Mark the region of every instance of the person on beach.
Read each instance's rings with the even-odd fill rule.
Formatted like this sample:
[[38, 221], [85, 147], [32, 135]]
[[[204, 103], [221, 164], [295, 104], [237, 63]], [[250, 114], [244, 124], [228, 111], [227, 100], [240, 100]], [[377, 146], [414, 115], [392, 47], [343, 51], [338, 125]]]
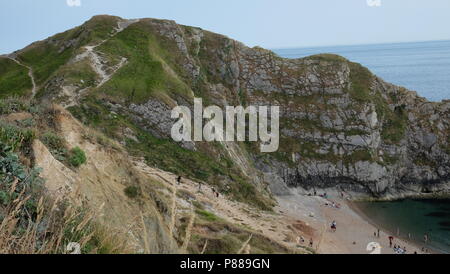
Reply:
[[392, 247], [392, 246], [394, 238], [393, 236], [389, 236], [388, 240], [389, 238], [389, 243], [391, 249]]
[[424, 242], [427, 243], [428, 241], [428, 234], [424, 234]]
[[332, 232], [336, 232], [337, 226], [336, 220], [335, 222], [334, 220], [331, 224], [331, 228]]
[[313, 246], [313, 240], [314, 239], [310, 238], [309, 245], [312, 249]]
[[377, 229], [377, 237], [380, 238], [380, 229]]

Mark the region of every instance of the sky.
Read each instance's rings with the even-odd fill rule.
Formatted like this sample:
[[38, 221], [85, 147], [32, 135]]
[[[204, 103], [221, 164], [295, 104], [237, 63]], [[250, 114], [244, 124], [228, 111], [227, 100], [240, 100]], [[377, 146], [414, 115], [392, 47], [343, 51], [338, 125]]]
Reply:
[[0, 54], [5, 54], [24, 47], [29, 44], [82, 24], [94, 15], [107, 14], [128, 18], [151, 18], [170, 19], [182, 24], [199, 27], [222, 34], [243, 42], [249, 46], [259, 46], [272, 49], [281, 48], [399, 42], [417, 41], [442, 40], [450, 40], [450, 0], [292, 0], [0, 0]]

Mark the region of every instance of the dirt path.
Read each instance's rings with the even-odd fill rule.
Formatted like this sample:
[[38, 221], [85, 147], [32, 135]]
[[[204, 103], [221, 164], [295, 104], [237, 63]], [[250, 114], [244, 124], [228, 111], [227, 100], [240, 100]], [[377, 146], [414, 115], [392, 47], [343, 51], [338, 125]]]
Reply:
[[139, 19], [134, 19], [130, 20], [119, 21], [116, 29], [113, 34], [111, 34], [110, 38], [106, 39], [95, 45], [87, 46], [84, 47], [86, 52], [82, 54], [82, 59], [87, 57], [91, 60], [90, 64], [94, 70], [100, 78], [99, 84], [95, 87], [99, 87], [111, 79], [112, 75], [113, 75], [127, 62], [127, 58], [122, 58], [118, 64], [112, 68], [112, 72], [108, 73], [104, 68], [104, 61], [102, 57], [94, 50], [103, 44], [116, 35], [124, 30], [132, 24], [139, 22]]
[[34, 77], [32, 68], [31, 67], [24, 64], [19, 61], [15, 58], [11, 57], [7, 57], [11, 60], [15, 62], [19, 65], [28, 69], [28, 76], [30, 77], [32, 84], [32, 97], [30, 98], [34, 98], [34, 97], [36, 93], [37, 88]]
[[[99, 52], [98, 53], [95, 49], [103, 44], [116, 35], [124, 30], [129, 26], [134, 23], [139, 22], [139, 19], [129, 20], [119, 21], [117, 26], [112, 33], [108, 39], [103, 40], [97, 44], [93, 45], [89, 45], [84, 47], [85, 51], [82, 53], [74, 57], [74, 59], [70, 62], [78, 62], [84, 59], [88, 58], [90, 65], [99, 78], [97, 85], [95, 87], [97, 88], [101, 86], [105, 83], [109, 81], [114, 74], [128, 62], [127, 58], [123, 57], [119, 62], [119, 63], [112, 67], [106, 67], [106, 62]], [[69, 97], [68, 102], [65, 106], [66, 108], [72, 106], [76, 105], [81, 97], [89, 88], [85, 88], [78, 91], [72, 87], [62, 86], [65, 95]]]
[[[176, 182], [177, 175], [147, 166], [144, 162], [136, 161], [135, 164], [138, 169], [157, 180], [165, 182], [170, 188], [176, 188], [177, 192], [184, 191], [195, 197], [195, 199], [205, 205], [206, 210], [213, 212], [216, 215], [234, 224], [245, 226], [270, 238], [280, 244], [289, 248], [294, 249], [298, 248], [296, 240], [297, 236], [302, 233], [295, 230], [296, 220], [287, 217], [281, 214], [265, 212], [254, 208], [248, 205], [239, 202], [233, 201], [221, 195], [218, 199], [214, 196], [212, 188], [208, 185], [202, 184], [199, 191], [199, 183], [183, 178], [180, 186]], [[308, 236], [304, 234], [304, 239]]]

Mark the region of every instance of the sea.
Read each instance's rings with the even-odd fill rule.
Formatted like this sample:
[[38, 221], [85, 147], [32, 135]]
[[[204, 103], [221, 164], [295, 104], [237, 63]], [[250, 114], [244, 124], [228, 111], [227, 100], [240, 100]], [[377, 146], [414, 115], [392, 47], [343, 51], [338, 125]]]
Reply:
[[[400, 237], [415, 243], [420, 247], [424, 247], [442, 253], [450, 254], [450, 200], [416, 200], [409, 199], [390, 202], [361, 202], [355, 203], [358, 207], [371, 221], [390, 233], [395, 237]], [[427, 235], [429, 241], [425, 242], [423, 235]]]
[[[316, 54], [327, 53], [338, 54], [354, 62], [360, 63], [368, 68], [374, 73], [386, 81], [406, 88], [415, 91], [421, 96], [436, 102], [450, 98], [450, 41], [429, 41], [423, 42], [359, 45], [324, 47], [274, 49], [273, 51], [282, 57], [289, 58], [300, 58]], [[359, 203], [358, 207], [374, 222], [392, 233], [406, 239], [410, 238], [419, 245], [428, 247], [443, 253], [450, 253], [450, 200], [402, 200], [391, 202], [381, 202]], [[427, 244], [423, 240], [426, 233], [430, 239]]]
[[350, 60], [350, 61], [359, 63], [369, 68], [372, 72], [386, 81], [396, 85], [402, 86], [410, 90], [416, 91], [419, 95], [426, 98], [431, 101], [440, 101], [446, 99], [450, 99], [450, 40], [446, 41], [436, 41], [382, 44], [359, 45], [324, 47], [298, 48], [274, 49], [273, 51], [282, 57], [289, 58], [300, 58], [316, 54], [327, 53], [338, 54]]

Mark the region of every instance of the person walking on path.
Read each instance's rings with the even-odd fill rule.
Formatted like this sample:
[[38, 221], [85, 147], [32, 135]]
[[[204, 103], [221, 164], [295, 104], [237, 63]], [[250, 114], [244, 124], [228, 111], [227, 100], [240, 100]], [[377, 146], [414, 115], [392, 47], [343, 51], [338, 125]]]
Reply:
[[177, 185], [180, 185], [181, 183], [181, 181], [182, 177], [180, 176], [178, 176], [177, 179]]

